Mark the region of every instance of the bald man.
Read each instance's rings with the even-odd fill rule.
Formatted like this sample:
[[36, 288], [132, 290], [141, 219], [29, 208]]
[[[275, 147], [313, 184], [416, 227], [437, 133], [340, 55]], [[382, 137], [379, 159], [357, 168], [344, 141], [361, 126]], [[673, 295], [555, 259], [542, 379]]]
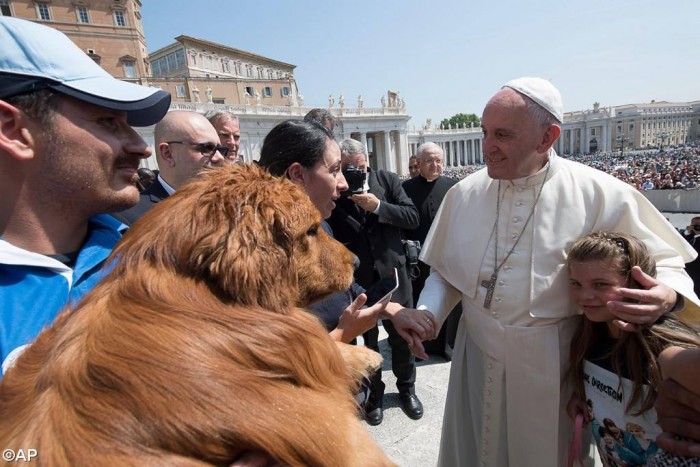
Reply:
[[189, 111], [171, 111], [155, 127], [155, 149], [159, 172], [153, 184], [141, 194], [138, 204], [127, 210], [118, 213], [114, 216], [129, 226], [156, 204], [171, 195], [183, 184], [196, 175], [205, 167], [220, 167], [225, 163], [224, 154], [228, 150], [220, 145], [217, 132], [210, 122], [201, 114]]

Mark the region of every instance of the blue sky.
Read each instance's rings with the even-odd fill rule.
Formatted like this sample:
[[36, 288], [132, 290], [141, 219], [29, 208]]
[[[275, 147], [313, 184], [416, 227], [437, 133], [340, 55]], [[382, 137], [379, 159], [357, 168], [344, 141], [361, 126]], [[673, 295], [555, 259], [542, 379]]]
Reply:
[[306, 106], [328, 106], [328, 95], [344, 95], [347, 106], [355, 106], [358, 93], [363, 95], [366, 107], [376, 107], [388, 89], [399, 91], [412, 118], [408, 126], [420, 127], [429, 116], [436, 123], [459, 112], [481, 114], [485, 104], [506, 80], [521, 76], [538, 76], [549, 79], [562, 91], [565, 111], [585, 110], [597, 101], [603, 106], [654, 101], [700, 101], [700, 0], [541, 0], [475, 1], [375, 0], [330, 1], [294, 0], [197, 0], [143, 0], [142, 14], [149, 52], [174, 42], [174, 38], [182, 34], [205, 39], [296, 65], [295, 76]]

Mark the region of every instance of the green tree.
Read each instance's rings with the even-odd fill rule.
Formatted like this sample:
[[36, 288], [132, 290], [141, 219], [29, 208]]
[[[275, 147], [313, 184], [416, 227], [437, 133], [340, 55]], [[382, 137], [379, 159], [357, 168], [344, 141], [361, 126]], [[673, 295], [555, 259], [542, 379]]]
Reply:
[[448, 128], [451, 124], [452, 128], [465, 127], [469, 127], [471, 122], [471, 127], [478, 128], [480, 125], [480, 118], [475, 114], [468, 114], [460, 113], [455, 115], [448, 119], [443, 119], [441, 122], [441, 126], [444, 128]]

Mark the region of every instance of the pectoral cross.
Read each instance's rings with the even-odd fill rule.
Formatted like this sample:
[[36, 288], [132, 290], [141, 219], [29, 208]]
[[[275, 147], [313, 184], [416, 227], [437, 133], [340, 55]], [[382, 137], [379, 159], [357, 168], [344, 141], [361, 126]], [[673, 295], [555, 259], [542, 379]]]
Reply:
[[483, 308], [490, 309], [490, 305], [492, 300], [497, 278], [497, 272], [494, 272], [489, 280], [481, 280], [481, 286], [486, 288], [487, 290], [486, 296], [484, 302]]

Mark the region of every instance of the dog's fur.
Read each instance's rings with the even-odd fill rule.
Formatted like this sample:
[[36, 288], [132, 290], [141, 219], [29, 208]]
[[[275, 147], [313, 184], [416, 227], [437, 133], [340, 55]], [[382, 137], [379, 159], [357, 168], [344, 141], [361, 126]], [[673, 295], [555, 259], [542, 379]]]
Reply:
[[318, 319], [299, 308], [350, 285], [354, 256], [320, 228], [321, 216], [302, 190], [287, 180], [275, 178], [254, 166], [235, 166], [208, 171], [151, 210], [131, 228], [110, 258], [113, 270], [74, 310], [64, 314], [23, 353], [0, 384], [0, 445], [6, 448], [36, 448], [39, 464], [52, 466], [101, 465], [227, 465], [245, 451], [264, 451], [281, 463], [293, 465], [392, 465], [360, 423], [353, 397], [357, 374], [379, 365], [379, 356], [360, 347], [348, 348], [349, 369]]

